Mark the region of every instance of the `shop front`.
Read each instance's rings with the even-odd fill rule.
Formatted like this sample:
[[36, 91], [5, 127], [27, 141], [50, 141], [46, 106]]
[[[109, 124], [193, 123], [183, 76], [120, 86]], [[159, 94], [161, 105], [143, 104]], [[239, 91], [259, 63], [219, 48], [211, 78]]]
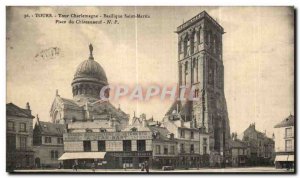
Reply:
[[91, 168], [93, 163], [97, 166], [102, 163], [105, 157], [106, 153], [107, 152], [67, 152], [63, 154], [58, 160], [62, 160], [63, 162], [63, 166], [65, 169], [69, 169], [73, 168], [73, 165], [75, 165], [80, 169], [84, 169]]
[[105, 160], [106, 162], [107, 160], [107, 167], [111, 169], [115, 168], [118, 169], [140, 169], [145, 162], [146, 162], [146, 160], [150, 167], [152, 164], [152, 152], [150, 151], [139, 152], [137, 151], [133, 151], [131, 152], [108, 152], [106, 157]]

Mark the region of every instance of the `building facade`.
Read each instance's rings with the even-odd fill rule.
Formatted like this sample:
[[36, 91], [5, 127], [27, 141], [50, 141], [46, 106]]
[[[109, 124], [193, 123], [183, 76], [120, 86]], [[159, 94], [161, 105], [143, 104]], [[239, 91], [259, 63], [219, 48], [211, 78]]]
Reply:
[[228, 165], [234, 167], [239, 167], [248, 166], [248, 159], [250, 151], [248, 146], [247, 143], [237, 138], [237, 133], [232, 133], [232, 138], [229, 142], [229, 154], [231, 159], [230, 160]]
[[177, 167], [182, 168], [193, 168], [200, 167], [209, 166], [209, 159], [210, 149], [209, 144], [210, 140], [209, 133], [205, 132], [205, 128], [198, 128], [195, 121], [186, 121], [186, 123], [178, 112], [174, 112], [170, 115], [165, 117], [162, 122], [163, 126], [167, 128], [169, 132], [174, 134], [175, 139], [177, 140], [177, 144], [178, 156]]
[[40, 121], [38, 116], [36, 116], [36, 122], [33, 131], [33, 149], [35, 153], [34, 155], [34, 159], [35, 167], [38, 168], [58, 168], [62, 162], [57, 159], [62, 155], [64, 151], [63, 144], [63, 134], [65, 130], [65, 125], [61, 124]]
[[21, 108], [12, 103], [8, 103], [6, 106], [6, 163], [7, 167], [6, 168], [8, 172], [12, 171], [15, 169], [26, 169], [34, 167], [34, 153], [32, 149], [33, 127], [33, 120], [34, 116], [32, 116], [29, 103], [26, 104], [26, 109]]
[[230, 138], [230, 130], [226, 102], [224, 92], [224, 75], [222, 37], [224, 30], [215, 20], [204, 11], [203, 11], [177, 28], [176, 32], [178, 35], [178, 58], [179, 84], [180, 88], [184, 87], [192, 89], [193, 95], [200, 99], [196, 101], [176, 101], [170, 109], [167, 115], [177, 108], [184, 121], [191, 121], [195, 119], [197, 127], [205, 128], [205, 132], [210, 133], [210, 140], [209, 144], [210, 150], [210, 162], [211, 166], [219, 165], [224, 163], [225, 152], [228, 151], [228, 147], [227, 143]]
[[249, 158], [250, 165], [256, 166], [261, 165], [274, 165], [275, 153], [274, 149], [275, 145], [274, 140], [275, 139], [267, 137], [265, 133], [260, 132], [255, 129], [255, 123], [252, 123], [243, 133], [243, 141], [247, 143], [250, 149]]
[[295, 119], [293, 115], [291, 115], [276, 125], [275, 126], [275, 150], [276, 154], [275, 163], [276, 168], [293, 168], [295, 163], [294, 156], [295, 147], [294, 144], [294, 132], [295, 134], [294, 119]]
[[[100, 95], [100, 90], [106, 85], [108, 85], [106, 74], [102, 67], [94, 60], [93, 53], [93, 48], [90, 44], [90, 57], [78, 66], [73, 78], [72, 85], [73, 99], [67, 99], [63, 98], [57, 93], [50, 111], [53, 122], [66, 124], [66, 132], [63, 137], [64, 143], [64, 153], [59, 159], [64, 161], [64, 167], [69, 168], [74, 164], [78, 164], [81, 167], [89, 166], [93, 163], [96, 163], [98, 168], [139, 168], [144, 161], [151, 161], [152, 153], [152, 133], [148, 127], [144, 127], [130, 126], [128, 122], [130, 116], [123, 112], [120, 108], [116, 108], [108, 101], [101, 100]], [[109, 97], [109, 90], [106, 91], [105, 97]]]

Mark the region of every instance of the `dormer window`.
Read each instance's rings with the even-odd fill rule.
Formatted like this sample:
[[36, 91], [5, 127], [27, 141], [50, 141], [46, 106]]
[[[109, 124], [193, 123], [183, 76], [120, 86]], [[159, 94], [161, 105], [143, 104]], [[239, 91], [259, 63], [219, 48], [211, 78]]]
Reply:
[[158, 139], [159, 137], [159, 132], [155, 131], [155, 133], [154, 131], [152, 135], [154, 139]]
[[102, 129], [101, 127], [100, 132], [107, 132], [107, 130], [103, 128]]
[[130, 129], [132, 132], [136, 132], [138, 130], [136, 129], [138, 128], [134, 127]]
[[168, 138], [172, 140], [173, 138], [174, 140], [174, 134], [173, 133], [169, 133], [167, 136]]
[[92, 129], [86, 129], [86, 132], [89, 133], [93, 132]]

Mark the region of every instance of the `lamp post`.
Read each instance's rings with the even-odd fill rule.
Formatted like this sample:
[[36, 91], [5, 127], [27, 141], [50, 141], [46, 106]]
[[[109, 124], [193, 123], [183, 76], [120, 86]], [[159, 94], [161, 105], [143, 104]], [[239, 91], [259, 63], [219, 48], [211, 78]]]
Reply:
[[201, 142], [200, 144], [201, 140], [201, 127], [199, 127], [199, 152], [198, 165], [198, 171], [200, 168], [200, 162], [201, 148]]

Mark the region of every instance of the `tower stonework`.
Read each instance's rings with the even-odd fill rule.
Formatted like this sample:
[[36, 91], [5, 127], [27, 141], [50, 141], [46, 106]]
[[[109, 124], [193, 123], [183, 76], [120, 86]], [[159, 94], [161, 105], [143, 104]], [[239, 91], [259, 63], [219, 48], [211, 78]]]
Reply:
[[[198, 128], [203, 128], [210, 136], [210, 147], [211, 153], [210, 160], [211, 164], [222, 163], [225, 156], [228, 145], [226, 140], [230, 139], [230, 130], [227, 110], [227, 106], [224, 93], [224, 71], [222, 50], [222, 36], [224, 33], [224, 29], [213, 18], [209, 16], [207, 12], [202, 12], [178, 27], [176, 32], [178, 35], [178, 58], [179, 80], [179, 85], [191, 88], [193, 87], [194, 96], [199, 97], [201, 100], [180, 102], [181, 110], [185, 109], [185, 121], [195, 121]], [[183, 108], [189, 108], [188, 110]]]

